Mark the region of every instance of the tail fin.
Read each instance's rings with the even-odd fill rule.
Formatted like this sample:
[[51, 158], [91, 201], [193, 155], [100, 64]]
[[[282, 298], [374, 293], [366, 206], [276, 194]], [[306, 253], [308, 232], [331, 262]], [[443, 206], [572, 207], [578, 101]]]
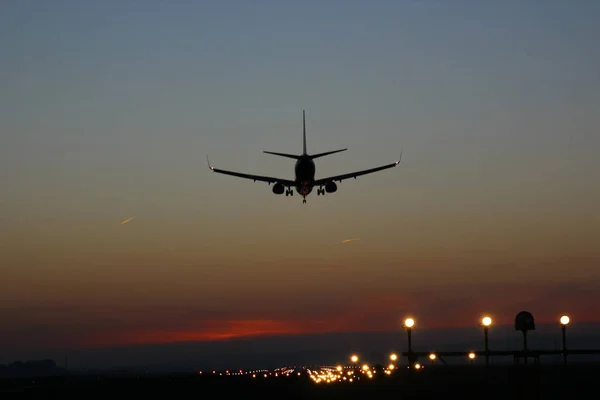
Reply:
[[306, 133], [305, 114], [305, 110], [303, 110], [303, 155], [307, 155], [306, 137]]

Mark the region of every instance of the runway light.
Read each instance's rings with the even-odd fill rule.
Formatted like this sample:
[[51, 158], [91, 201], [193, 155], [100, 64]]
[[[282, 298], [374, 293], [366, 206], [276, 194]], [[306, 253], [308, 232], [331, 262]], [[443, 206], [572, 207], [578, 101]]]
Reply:
[[487, 316], [483, 318], [482, 321], [483, 326], [489, 327], [492, 323], [492, 319], [489, 317]]
[[560, 324], [567, 326], [570, 322], [570, 317], [566, 315], [564, 315], [560, 317]]
[[437, 358], [436, 354], [433, 353], [429, 355], [430, 360], [432, 360], [432, 361], [436, 359]]
[[390, 355], [390, 359], [393, 361], [396, 361], [397, 359], [397, 355], [393, 353]]
[[404, 326], [408, 328], [412, 328], [415, 324], [415, 322], [413, 318], [406, 318], [404, 322]]

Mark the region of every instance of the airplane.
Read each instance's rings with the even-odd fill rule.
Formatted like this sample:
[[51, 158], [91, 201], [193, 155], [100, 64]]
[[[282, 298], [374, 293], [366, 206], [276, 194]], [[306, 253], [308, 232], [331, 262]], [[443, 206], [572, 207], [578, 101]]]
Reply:
[[303, 197], [303, 203], [306, 203], [306, 198], [312, 191], [314, 187], [318, 187], [317, 191], [317, 195], [325, 195], [325, 193], [333, 193], [337, 191], [337, 186], [336, 181], [341, 183], [344, 180], [372, 173], [394, 167], [400, 163], [402, 156], [402, 150], [398, 160], [392, 163], [370, 169], [339, 175], [319, 179], [315, 179], [316, 166], [313, 160], [317, 158], [348, 150], [347, 148], [320, 153], [311, 155], [307, 153], [306, 138], [306, 133], [305, 110], [303, 110], [303, 153], [299, 155], [268, 151], [263, 151], [263, 153], [290, 158], [297, 160], [295, 164], [295, 180], [283, 179], [274, 177], [254, 175], [243, 173], [224, 170], [215, 168], [211, 165], [207, 155], [208, 168], [214, 172], [242, 178], [265, 182], [269, 184], [274, 183], [272, 191], [274, 194], [281, 195], [285, 192], [286, 197], [293, 196], [294, 190]]

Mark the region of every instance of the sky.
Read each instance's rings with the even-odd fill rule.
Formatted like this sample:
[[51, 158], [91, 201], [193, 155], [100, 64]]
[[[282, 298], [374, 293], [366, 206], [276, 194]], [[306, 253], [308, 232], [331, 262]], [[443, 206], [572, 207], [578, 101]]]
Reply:
[[[500, 324], [511, 324], [516, 313], [527, 308], [541, 322], [552, 322], [565, 312], [575, 321], [599, 322], [600, 308], [600, 173], [595, 161], [600, 142], [600, 99], [599, 2], [511, 0], [499, 2], [459, 1], [306, 1], [94, 2], [58, 0], [50, 3], [24, 1], [4, 3], [0, 17], [0, 186], [0, 362], [54, 350], [213, 340], [254, 335], [398, 330], [404, 317], [411, 315], [428, 328], [467, 327], [488, 313]], [[265, 154], [261, 151], [302, 152], [302, 109], [306, 109], [308, 153], [345, 148], [349, 151], [317, 159], [317, 178], [383, 165], [403, 157], [399, 167], [340, 183], [336, 193], [306, 199], [274, 195], [269, 185], [210, 172], [205, 155], [216, 168], [293, 179], [293, 160]]]

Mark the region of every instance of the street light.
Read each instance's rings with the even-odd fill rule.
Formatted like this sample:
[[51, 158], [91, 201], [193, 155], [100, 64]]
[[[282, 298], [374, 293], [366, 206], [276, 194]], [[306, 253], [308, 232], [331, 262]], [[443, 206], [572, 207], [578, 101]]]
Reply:
[[474, 360], [476, 356], [474, 352], [470, 352], [468, 355], [468, 357], [471, 361], [471, 364], [473, 364], [473, 360]]
[[404, 326], [407, 331], [408, 343], [408, 359], [409, 367], [412, 366], [413, 357], [412, 352], [412, 340], [411, 336], [412, 330], [415, 324], [415, 320], [413, 318], [409, 317], [404, 320]]
[[570, 322], [570, 317], [566, 315], [564, 315], [560, 317], [559, 321], [562, 326], [562, 345], [563, 361], [566, 366], [567, 362], [567, 356], [568, 350], [567, 352], [566, 336], [566, 332], [567, 326]]
[[435, 353], [431, 353], [429, 356], [430, 361], [431, 359], [431, 361], [433, 365], [437, 357]]
[[353, 367], [356, 368], [356, 365], [358, 361], [358, 356], [356, 355], [352, 355], [351, 358], [350, 357], [352, 364], [353, 362]]
[[390, 360], [394, 362], [397, 360], [397, 355], [394, 353], [393, 352], [390, 356]]
[[488, 316], [486, 316], [482, 318], [481, 323], [483, 325], [484, 333], [485, 355], [486, 353], [486, 365], [490, 364], [489, 363], [489, 349], [488, 334], [489, 328], [492, 323], [492, 319]]

